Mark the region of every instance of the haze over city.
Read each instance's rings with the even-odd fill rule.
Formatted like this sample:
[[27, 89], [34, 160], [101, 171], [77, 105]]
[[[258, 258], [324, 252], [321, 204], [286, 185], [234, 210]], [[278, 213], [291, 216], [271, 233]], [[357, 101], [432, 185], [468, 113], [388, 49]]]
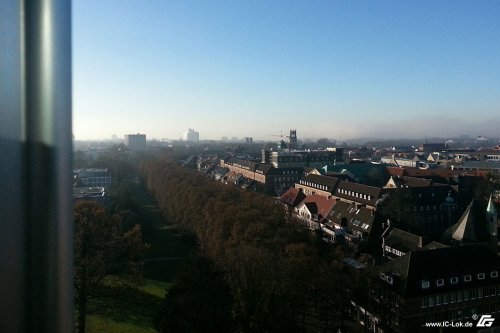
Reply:
[[73, 4], [73, 131], [76, 139], [103, 139], [130, 133], [146, 133], [148, 137], [177, 139], [190, 127], [200, 132], [200, 139], [219, 139], [223, 136], [271, 140], [270, 135], [296, 127], [300, 137], [345, 139], [361, 137], [395, 138], [450, 137], [466, 134], [471, 135], [497, 136], [500, 123], [500, 3], [496, 1], [421, 1], [415, 2], [379, 1], [115, 1], [75, 0]]

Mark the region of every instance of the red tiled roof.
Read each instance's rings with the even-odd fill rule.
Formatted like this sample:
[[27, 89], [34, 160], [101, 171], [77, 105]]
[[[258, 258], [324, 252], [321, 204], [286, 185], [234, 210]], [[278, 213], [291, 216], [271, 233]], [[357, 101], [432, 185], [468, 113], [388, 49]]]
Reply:
[[321, 216], [322, 217], [326, 217], [331, 211], [335, 205], [337, 201], [334, 199], [329, 199], [323, 196], [315, 194], [306, 197], [302, 202], [303, 203], [307, 205], [311, 203], [316, 205], [317, 209], [317, 214]]
[[301, 191], [295, 188], [290, 188], [284, 193], [283, 193], [279, 200], [283, 203], [290, 206], [295, 207], [306, 198], [305, 194]]
[[404, 168], [396, 167], [391, 167], [387, 166], [386, 169], [389, 175], [392, 176], [396, 176], [401, 177], [405, 175], [405, 170]]

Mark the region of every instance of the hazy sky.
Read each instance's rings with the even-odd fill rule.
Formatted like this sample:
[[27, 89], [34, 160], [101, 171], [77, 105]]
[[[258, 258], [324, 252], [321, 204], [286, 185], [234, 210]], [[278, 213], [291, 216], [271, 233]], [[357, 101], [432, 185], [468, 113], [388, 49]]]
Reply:
[[112, 134], [145, 133], [148, 138], [179, 138], [188, 127], [200, 131], [200, 139], [218, 139], [223, 136], [251, 136], [257, 139], [274, 139], [269, 136], [295, 127], [299, 138], [327, 137], [341, 139], [371, 136], [394, 137], [454, 136], [462, 134], [500, 136], [500, 1], [472, 0], [364, 1], [216, 0], [73, 0], [73, 25], [74, 133], [77, 139], [110, 138]]

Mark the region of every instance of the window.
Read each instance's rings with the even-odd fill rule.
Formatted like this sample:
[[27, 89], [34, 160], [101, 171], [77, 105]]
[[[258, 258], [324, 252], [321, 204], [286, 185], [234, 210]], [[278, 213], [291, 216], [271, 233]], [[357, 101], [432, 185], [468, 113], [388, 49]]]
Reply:
[[423, 297], [422, 299], [422, 303], [421, 308], [425, 308], [429, 306], [429, 301], [427, 297]]
[[444, 286], [444, 279], [439, 279], [436, 281], [436, 285], [439, 287]]
[[490, 275], [491, 278], [497, 278], [498, 276], [498, 271], [492, 271]]
[[430, 282], [428, 281], [423, 280], [422, 282], [421, 280], [421, 285], [422, 289], [428, 289], [430, 286]]
[[451, 284], [457, 284], [458, 282], [458, 277], [452, 277], [450, 280]]
[[484, 280], [485, 278], [485, 273], [479, 273], [478, 276], [478, 280]]
[[464, 278], [464, 282], [470, 282], [472, 280], [472, 276], [470, 275], [465, 275]]

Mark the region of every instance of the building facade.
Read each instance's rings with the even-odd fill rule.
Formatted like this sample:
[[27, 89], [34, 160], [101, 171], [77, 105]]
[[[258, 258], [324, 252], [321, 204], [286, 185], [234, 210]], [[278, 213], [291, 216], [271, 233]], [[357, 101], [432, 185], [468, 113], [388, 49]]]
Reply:
[[74, 182], [77, 187], [101, 187], [106, 188], [111, 186], [112, 182], [112, 178], [107, 169], [97, 169], [93, 168], [91, 169], [77, 169], [73, 171], [74, 177]]
[[500, 258], [487, 247], [480, 245], [471, 246], [446, 247], [429, 250], [414, 251], [377, 267], [369, 273], [369, 297], [368, 304], [356, 304], [355, 315], [370, 332], [422, 332], [428, 323], [460, 321], [470, 321], [475, 326], [482, 315], [489, 315], [500, 318]]
[[138, 151], [145, 150], [146, 148], [146, 135], [137, 133], [138, 134], [129, 134], [125, 135], [125, 146], [130, 150], [134, 151]]
[[321, 168], [327, 165], [332, 165], [343, 160], [343, 148], [336, 148], [331, 150], [288, 150], [268, 151], [264, 150], [262, 154], [263, 158], [263, 163], [271, 163], [275, 168], [286, 167], [298, 167]]
[[188, 131], [184, 133], [183, 134], [183, 140], [191, 142], [198, 142], [199, 140], [199, 132], [198, 132], [193, 129], [188, 129]]

